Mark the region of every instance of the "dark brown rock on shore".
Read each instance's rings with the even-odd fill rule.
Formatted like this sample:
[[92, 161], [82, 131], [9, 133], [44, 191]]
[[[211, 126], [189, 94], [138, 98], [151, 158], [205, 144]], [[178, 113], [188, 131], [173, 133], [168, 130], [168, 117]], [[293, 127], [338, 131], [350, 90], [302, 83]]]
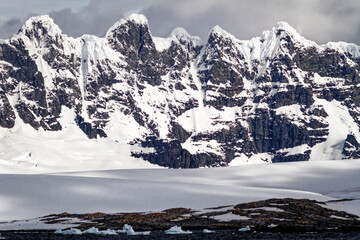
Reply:
[[287, 198], [283, 199], [272, 199], [219, 207], [204, 209], [200, 211], [186, 208], [178, 208], [168, 209], [161, 212], [137, 213], [125, 213], [107, 214], [103, 213], [73, 214], [67, 213], [48, 215], [41, 220], [48, 224], [62, 223], [67, 219], [79, 219], [77, 228], [84, 230], [93, 227], [101, 229], [122, 229], [124, 224], [130, 224], [136, 230], [166, 230], [175, 225], [180, 226], [184, 229], [189, 230], [212, 229], [233, 229], [249, 226], [252, 231], [285, 232], [334, 231], [360, 231], [360, 220], [358, 216], [342, 211], [333, 210], [326, 207], [326, 203], [307, 199], [298, 199]]

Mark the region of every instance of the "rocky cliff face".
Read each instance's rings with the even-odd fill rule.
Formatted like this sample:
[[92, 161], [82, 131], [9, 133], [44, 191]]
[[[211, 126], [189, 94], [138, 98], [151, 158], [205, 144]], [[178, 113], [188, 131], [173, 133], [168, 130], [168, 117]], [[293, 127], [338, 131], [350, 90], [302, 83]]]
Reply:
[[217, 26], [212, 29], [206, 43], [190, 35], [183, 29], [177, 29], [166, 39], [152, 36], [146, 18], [141, 15], [133, 15], [111, 27], [104, 38], [87, 35], [74, 39], [62, 34], [60, 30], [48, 16], [34, 17], [28, 20], [14, 37], [0, 42], [0, 128], [14, 128], [17, 119], [36, 129], [48, 131], [62, 131], [63, 127], [59, 120], [65, 107], [77, 114], [74, 122], [90, 139], [109, 138], [120, 143], [137, 144], [150, 151], [132, 152], [132, 155], [162, 166], [177, 168], [268, 162], [301, 161], [321, 159], [338, 159], [359, 158], [360, 126], [360, 47], [350, 43], [330, 43], [326, 45], [319, 45], [303, 38], [288, 24], [280, 23], [272, 29], [248, 41], [241, 41]]

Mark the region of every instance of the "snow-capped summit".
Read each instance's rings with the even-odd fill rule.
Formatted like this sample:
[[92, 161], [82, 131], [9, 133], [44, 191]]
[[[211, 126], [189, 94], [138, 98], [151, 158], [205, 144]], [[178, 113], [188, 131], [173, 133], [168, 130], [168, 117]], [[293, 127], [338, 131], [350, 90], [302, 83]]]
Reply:
[[178, 27], [174, 29], [173, 30], [170, 35], [170, 36], [174, 36], [178, 39], [180, 40], [183, 39], [190, 39], [191, 37], [191, 36], [185, 29], [181, 27]]
[[282, 21], [281, 21], [277, 23], [275, 27], [275, 29], [280, 30], [286, 31], [293, 34], [298, 32], [291, 26], [291, 25], [286, 22]]
[[273, 34], [278, 38], [280, 38], [280, 39], [288, 36], [294, 43], [300, 44], [307, 47], [312, 47], [310, 46], [316, 47], [317, 45], [316, 43], [307, 39], [300, 35], [300, 33], [294, 28], [289, 24], [286, 22], [278, 22], [276, 26], [272, 29]]
[[105, 35], [105, 36], [109, 36], [115, 31], [121, 27], [128, 24], [131, 22], [137, 25], [143, 25], [148, 26], [148, 21], [146, 17], [144, 15], [140, 14], [131, 14], [130, 16], [124, 19], [121, 19], [111, 26]]
[[53, 19], [48, 15], [43, 15], [39, 16], [36, 16], [32, 17], [26, 21], [20, 29], [19, 31], [20, 33], [24, 33], [26, 35], [30, 38], [38, 38], [43, 35], [53, 36], [60, 35], [61, 35], [62, 32], [60, 28], [55, 24]]
[[[180, 28], [175, 29], [167, 39], [152, 36], [146, 19], [143, 15], [135, 14], [114, 24], [103, 38], [84, 34], [81, 38], [66, 37], [49, 16], [32, 17], [11, 40], [0, 42], [0, 105], [0, 135], [2, 159], [20, 162], [20, 166], [29, 167], [37, 158], [38, 144], [28, 140], [25, 144], [32, 157], [15, 147], [9, 147], [9, 140], [14, 135], [14, 142], [23, 137], [21, 129], [29, 129], [32, 135], [41, 133], [44, 139], [70, 137], [69, 128], [82, 141], [86, 136], [90, 139], [103, 138], [111, 142], [109, 152], [121, 145], [121, 155], [132, 161], [145, 161], [163, 166], [175, 168], [273, 162], [360, 158], [360, 148], [359, 120], [360, 112], [359, 85], [360, 81], [359, 65], [360, 47], [353, 44], [343, 43], [330, 43], [322, 46], [304, 38], [287, 23], [281, 22], [261, 35], [250, 40], [240, 40], [218, 26], [211, 29], [208, 40], [203, 42]], [[50, 148], [49, 152], [58, 151]]]
[[132, 21], [133, 21], [139, 24], [146, 25], [148, 25], [148, 19], [142, 14], [134, 14], [136, 13], [132, 14], [126, 19]]
[[209, 38], [213, 37], [214, 36], [219, 36], [231, 39], [236, 39], [233, 35], [229, 33], [218, 25], [214, 26], [210, 31], [209, 34]]
[[184, 44], [185, 43], [191, 43], [195, 46], [198, 46], [202, 44], [202, 40], [197, 36], [192, 36], [183, 28], [179, 27], [174, 29], [173, 30], [170, 35], [170, 39], [173, 35], [180, 43]]

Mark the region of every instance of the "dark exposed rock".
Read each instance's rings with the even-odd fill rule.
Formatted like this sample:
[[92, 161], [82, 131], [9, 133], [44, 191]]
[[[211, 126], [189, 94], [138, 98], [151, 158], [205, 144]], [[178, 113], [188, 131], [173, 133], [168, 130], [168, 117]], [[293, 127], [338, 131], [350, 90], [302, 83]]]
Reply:
[[3, 91], [0, 91], [0, 126], [6, 128], [10, 128], [14, 127], [15, 123], [15, 114], [8, 100], [8, 99]]
[[[205, 103], [219, 109], [223, 107], [227, 107], [242, 106], [246, 99], [236, 97], [244, 88], [244, 84], [243, 79], [247, 74], [243, 65], [240, 61], [245, 59], [235, 46], [233, 40], [226, 37], [222, 36], [215, 32], [213, 32], [209, 37], [205, 52], [202, 58], [201, 64], [207, 66], [207, 70], [201, 71], [199, 75], [201, 81], [204, 85], [204, 90], [206, 93]], [[233, 60], [235, 64], [231, 64], [223, 60], [225, 57]], [[214, 99], [211, 97], [212, 93], [210, 92], [215, 92], [215, 95], [221, 95]], [[210, 96], [210, 100], [206, 99], [208, 94]]]
[[125, 56], [130, 68], [136, 70], [138, 79], [148, 83], [153, 86], [157, 86], [161, 84], [161, 78], [160, 76], [165, 74], [162, 56], [157, 52], [149, 30], [147, 24], [142, 24], [138, 23], [133, 20], [130, 20], [125, 23], [120, 25], [110, 33], [107, 37], [110, 45]]
[[312, 115], [326, 118], [328, 115], [324, 109], [322, 108], [317, 108], [313, 109], [310, 113]]
[[39, 130], [40, 124], [36, 119], [36, 118], [26, 105], [23, 103], [21, 103], [16, 106], [16, 108], [18, 113], [20, 117], [24, 122], [24, 123], [28, 123], [34, 128]]
[[300, 127], [292, 122], [288, 119], [275, 114], [274, 112], [269, 112], [265, 111], [265, 112], [260, 113], [253, 119], [249, 121], [251, 132], [257, 152], [273, 152], [280, 149], [286, 148], [290, 148], [304, 144], [311, 144], [313, 140], [310, 136], [309, 131], [304, 127]]
[[243, 153], [250, 154], [255, 152], [258, 153], [252, 141], [250, 141], [248, 134], [248, 130], [239, 124], [237, 124], [232, 126], [228, 129], [224, 129], [213, 133], [208, 133], [198, 134], [192, 137], [195, 145], [199, 141], [208, 141], [215, 140], [221, 144], [222, 151], [224, 158], [225, 163], [229, 163], [236, 155], [236, 148], [241, 148]]
[[83, 118], [79, 115], [77, 115], [75, 120], [78, 125], [83, 132], [91, 139], [101, 137], [101, 138], [106, 137], [107, 137], [106, 133], [101, 129], [97, 128], [96, 126], [92, 126], [92, 124], [88, 122], [85, 122]]
[[347, 159], [356, 159], [360, 158], [360, 145], [356, 139], [353, 134], [348, 134], [345, 141], [342, 153], [345, 157]]
[[354, 88], [351, 93], [351, 99], [356, 107], [359, 107], [360, 105], [360, 88], [358, 87], [354, 87]]
[[179, 91], [186, 89], [186, 87], [179, 82], [178, 81], [175, 85], [175, 89], [177, 90], [181, 90]]
[[[9, 77], [16, 79], [16, 83], [19, 83], [20, 90], [27, 101], [33, 102], [36, 104], [31, 105], [20, 100], [15, 107], [21, 119], [26, 123], [30, 124], [33, 128], [38, 129], [41, 127], [45, 130], [50, 130], [57, 131], [63, 129], [56, 119], [59, 115], [61, 111], [59, 106], [50, 113], [47, 108], [48, 108], [47, 99], [43, 76], [38, 70], [37, 66], [34, 60], [29, 56], [29, 52], [25, 48], [25, 46], [22, 40], [20, 40], [11, 42], [12, 46], [5, 44], [1, 46], [2, 52], [1, 56], [5, 62], [7, 61], [17, 68], [10, 72]], [[9, 88], [13, 91], [14, 87], [4, 87]]]
[[177, 117], [178, 117], [182, 114], [188, 110], [198, 107], [199, 105], [198, 101], [196, 99], [190, 98], [189, 100], [185, 102], [181, 102], [181, 105], [174, 106], [170, 104], [169, 106], [169, 110]]
[[284, 162], [290, 162], [303, 161], [307, 161], [309, 160], [311, 151], [309, 150], [307, 151], [306, 151], [302, 154], [288, 155], [285, 153], [280, 153], [276, 154], [272, 160], [273, 163]]
[[171, 168], [196, 168], [204, 166], [214, 166], [222, 164], [222, 158], [216, 154], [208, 153], [191, 154], [191, 153], [182, 147], [179, 140], [175, 140], [169, 141], [159, 140], [155, 137], [147, 137], [145, 141], [141, 142], [141, 146], [145, 148], [154, 148], [155, 152], [151, 153], [137, 153], [133, 152], [131, 156], [137, 157], [141, 157], [150, 162], [161, 166], [165, 166]]
[[298, 104], [307, 106], [308, 107], [313, 104], [314, 101], [312, 97], [313, 96], [312, 91], [310, 88], [305, 88], [304, 86], [298, 85], [294, 86], [292, 85], [288, 85], [287, 87], [287, 91], [285, 91], [277, 92], [273, 97], [269, 99], [271, 106], [271, 108], [277, 108], [294, 104]]
[[187, 132], [182, 126], [175, 122], [172, 125], [172, 135], [175, 139], [179, 140], [180, 143], [184, 143], [191, 135], [191, 133]]
[[326, 49], [320, 53], [315, 47], [312, 47], [298, 52], [296, 57], [294, 58], [298, 66], [303, 70], [317, 73], [321, 76], [334, 77], [334, 78], [339, 77], [344, 78], [350, 82], [354, 82], [358, 81], [358, 76], [355, 71], [346, 61], [346, 57], [342, 54], [332, 49]]
[[[257, 223], [260, 228], [265, 229], [271, 224], [276, 225], [277, 231], [283, 230], [287, 227], [291, 227], [300, 231], [324, 231], [332, 229], [336, 229], [345, 228], [349, 225], [353, 224], [358, 225], [357, 216], [340, 211], [333, 210], [326, 208], [324, 203], [306, 199], [296, 199], [286, 198], [284, 199], [271, 199], [262, 201], [240, 204], [234, 206], [234, 213], [244, 216], [251, 216], [252, 222]], [[274, 211], [262, 209], [262, 208], [267, 207], [274, 209]], [[283, 222], [282, 219], [286, 219]]]

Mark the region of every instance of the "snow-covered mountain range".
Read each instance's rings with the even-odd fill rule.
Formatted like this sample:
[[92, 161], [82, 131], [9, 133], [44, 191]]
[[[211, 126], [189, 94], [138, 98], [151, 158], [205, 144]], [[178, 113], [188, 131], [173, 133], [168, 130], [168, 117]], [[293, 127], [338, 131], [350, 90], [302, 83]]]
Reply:
[[218, 26], [212, 28], [206, 41], [190, 35], [182, 28], [175, 29], [167, 39], [152, 36], [145, 16], [133, 14], [127, 19], [115, 23], [102, 38], [90, 35], [74, 38], [64, 35], [48, 15], [30, 18], [11, 39], [0, 41], [0, 165], [37, 167], [42, 164], [54, 169], [65, 162], [80, 161], [78, 165], [95, 164], [120, 167], [127, 161], [130, 167], [147, 166], [142, 160], [161, 166], [176, 168], [234, 165], [253, 163], [360, 158], [360, 47], [354, 44], [341, 42], [319, 45], [302, 37], [296, 30], [284, 22], [278, 23], [275, 27], [248, 41], [239, 40]]

